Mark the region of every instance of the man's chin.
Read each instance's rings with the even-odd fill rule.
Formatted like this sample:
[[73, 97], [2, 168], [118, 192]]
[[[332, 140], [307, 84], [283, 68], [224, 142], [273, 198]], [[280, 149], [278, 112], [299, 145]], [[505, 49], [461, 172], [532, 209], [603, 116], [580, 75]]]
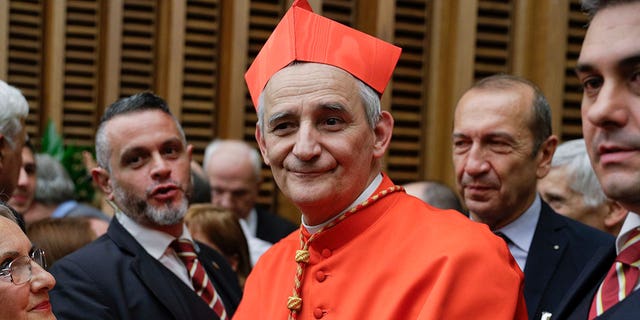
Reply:
[[160, 208], [148, 206], [144, 212], [144, 216], [150, 221], [155, 224], [163, 226], [168, 226], [177, 224], [182, 223], [184, 217], [186, 213], [188, 205], [186, 201], [182, 201], [177, 204], [167, 204]]

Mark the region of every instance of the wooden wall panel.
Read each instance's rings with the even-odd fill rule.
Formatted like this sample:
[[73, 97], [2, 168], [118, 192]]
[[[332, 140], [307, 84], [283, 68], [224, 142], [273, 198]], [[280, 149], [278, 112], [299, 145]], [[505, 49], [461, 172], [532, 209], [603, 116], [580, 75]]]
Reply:
[[43, 119], [42, 92], [42, 77], [44, 53], [44, 2], [40, 0], [12, 0], [9, 4], [9, 24], [7, 62], [7, 75], [6, 82], [20, 89], [29, 102], [30, 110], [26, 123], [29, 135], [33, 137], [39, 136], [43, 128], [40, 124], [47, 119]]
[[585, 14], [581, 12], [579, 0], [571, 0], [570, 3], [568, 25], [566, 60], [565, 78], [563, 102], [562, 115], [562, 128], [559, 137], [563, 141], [580, 138], [582, 137], [580, 106], [582, 97], [582, 88], [576, 76], [574, 71], [579, 54], [581, 45], [585, 35], [588, 18]]
[[474, 76], [475, 80], [497, 73], [507, 73], [511, 72], [511, 65], [512, 23], [514, 7], [513, 1], [509, 0], [478, 0], [478, 7], [475, 70]]
[[216, 123], [218, 119], [215, 119], [218, 82], [219, 45], [221, 8], [218, 0], [199, 0], [187, 2], [183, 82], [182, 107], [181, 120], [187, 136], [190, 143], [194, 145], [194, 159], [201, 162], [206, 146], [212, 139], [216, 130]]
[[425, 125], [427, 112], [427, 85], [429, 63], [430, 1], [410, 1], [399, 0], [396, 2], [394, 43], [404, 49], [392, 77], [393, 83], [391, 94], [391, 112], [395, 121], [392, 141], [388, 152], [387, 163], [387, 172], [395, 183], [402, 184], [412, 181], [421, 180], [424, 175], [424, 164], [427, 153], [426, 137], [427, 129]]
[[356, 14], [357, 10], [356, 5], [356, 1], [352, 0], [326, 0], [322, 2], [322, 14], [326, 17], [339, 22], [345, 25], [353, 27], [356, 22]]
[[122, 31], [122, 47], [120, 83], [120, 97], [126, 97], [142, 91], [150, 90], [154, 92], [156, 87], [155, 78], [155, 71], [157, 59], [156, 48], [157, 50], [157, 37], [158, 5], [157, 1], [151, 0], [124, 0]]
[[58, 129], [65, 139], [65, 143], [83, 146], [94, 146], [95, 129], [98, 124], [99, 116], [97, 112], [98, 99], [100, 50], [100, 27], [99, 2], [91, 0], [67, 0], [67, 6], [65, 32], [65, 44], [63, 112], [62, 127]]
[[8, 61], [7, 54], [8, 50], [9, 30], [9, 2], [5, 1], [0, 1], [0, 79], [7, 79], [7, 69]]
[[[286, 1], [254, 0], [250, 2], [249, 11], [248, 46], [246, 70], [253, 61], [259, 51], [262, 47], [288, 7]], [[263, 180], [258, 197], [257, 202], [270, 208], [271, 210], [295, 220], [296, 213], [290, 204], [279, 206], [279, 201], [286, 201], [278, 196], [277, 187], [272, 177], [270, 168], [265, 165], [262, 171]], [[245, 89], [244, 120], [243, 122], [244, 132], [242, 139], [248, 142], [257, 148], [257, 144], [255, 141], [255, 128], [257, 120], [257, 116], [249, 94]], [[284, 206], [288, 208], [281, 208]]]

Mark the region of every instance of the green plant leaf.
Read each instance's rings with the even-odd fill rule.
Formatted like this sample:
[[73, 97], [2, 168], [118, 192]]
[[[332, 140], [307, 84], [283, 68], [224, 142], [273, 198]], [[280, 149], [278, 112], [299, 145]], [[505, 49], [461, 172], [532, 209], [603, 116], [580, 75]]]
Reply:
[[55, 158], [59, 161], [62, 161], [64, 154], [64, 145], [62, 136], [58, 134], [55, 124], [51, 119], [49, 119], [43, 135], [42, 140], [41, 151], [50, 155]]

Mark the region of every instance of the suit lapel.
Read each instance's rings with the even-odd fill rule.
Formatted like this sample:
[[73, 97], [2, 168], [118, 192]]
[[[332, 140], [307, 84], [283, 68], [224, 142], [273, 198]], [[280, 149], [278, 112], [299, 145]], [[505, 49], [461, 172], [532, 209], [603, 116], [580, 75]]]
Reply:
[[[568, 239], [564, 233], [558, 231], [567, 225], [561, 220], [555, 218], [546, 204], [542, 202], [542, 207], [540, 215], [528, 254], [525, 269], [525, 299], [530, 306], [538, 306], [543, 295], [565, 251]], [[533, 317], [535, 310], [531, 310], [530, 317]], [[539, 310], [550, 312], [553, 310]]]
[[137, 257], [131, 264], [133, 272], [139, 277], [141, 281], [148, 289], [172, 314], [174, 318], [178, 319], [183, 317], [190, 312], [184, 308], [187, 304], [180, 289], [173, 280], [172, 277], [161, 270], [157, 264], [160, 263], [155, 260]]
[[[149, 291], [172, 315], [176, 319], [188, 318], [194, 314], [202, 314], [203, 311], [212, 315], [208, 319], [218, 319], [214, 312], [194, 294], [192, 290], [182, 283], [170, 270], [165, 267], [158, 261], [149, 255], [129, 233], [122, 226], [114, 217], [107, 234], [124, 253], [132, 256], [130, 267], [133, 273], [137, 275], [141, 282]], [[195, 298], [199, 299], [194, 301]]]
[[557, 313], [558, 319], [586, 319], [590, 308], [593, 297], [597, 288], [606, 274], [616, 256], [615, 246], [607, 247], [603, 246], [598, 249], [578, 277], [571, 288], [567, 292], [558, 306]]

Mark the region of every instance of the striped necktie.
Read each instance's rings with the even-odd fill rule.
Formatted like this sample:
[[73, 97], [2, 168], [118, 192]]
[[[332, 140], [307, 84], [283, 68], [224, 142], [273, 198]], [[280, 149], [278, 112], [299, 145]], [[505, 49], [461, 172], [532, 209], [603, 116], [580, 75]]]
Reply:
[[211, 307], [221, 320], [225, 320], [227, 318], [225, 309], [221, 300], [214, 288], [212, 283], [209, 279], [207, 273], [197, 257], [192, 242], [186, 239], [176, 239], [171, 244], [171, 246], [185, 265], [192, 281], [195, 292]]
[[638, 281], [640, 273], [640, 228], [637, 228], [630, 233], [628, 238], [622, 247], [612, 267], [609, 271], [595, 295], [589, 314], [589, 319], [593, 319], [603, 313], [617, 303], [623, 300], [632, 292]]

